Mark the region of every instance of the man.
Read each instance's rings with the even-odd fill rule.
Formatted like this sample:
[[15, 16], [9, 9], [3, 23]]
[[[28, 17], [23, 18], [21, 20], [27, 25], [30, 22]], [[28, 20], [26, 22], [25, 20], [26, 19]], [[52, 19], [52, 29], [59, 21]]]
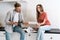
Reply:
[[25, 32], [22, 30], [21, 25], [22, 24], [28, 24], [28, 23], [23, 21], [23, 17], [21, 11], [21, 5], [19, 3], [15, 3], [14, 5], [15, 9], [13, 11], [9, 11], [7, 14], [5, 21], [6, 23], [6, 27], [8, 24], [8, 28], [6, 30], [6, 40], [10, 40], [11, 38], [10, 39], [10, 34], [8, 30], [7, 30], [10, 26], [11, 30], [10, 28], [11, 31], [13, 27], [13, 31], [16, 32], [20, 33], [20, 37], [21, 35], [20, 40], [24, 40], [25, 38]]

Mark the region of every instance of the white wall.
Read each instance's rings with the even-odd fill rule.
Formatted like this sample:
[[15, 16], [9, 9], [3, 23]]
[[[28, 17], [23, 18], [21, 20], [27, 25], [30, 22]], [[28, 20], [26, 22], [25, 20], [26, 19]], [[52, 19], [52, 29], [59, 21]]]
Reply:
[[[6, 14], [9, 10], [13, 8], [13, 3], [7, 3], [9, 2], [5, 3], [7, 2], [1, 2], [0, 5], [0, 21], [3, 25], [4, 23], [4, 19], [5, 21]], [[8, 5], [8, 6], [7, 7], [7, 5]]]
[[37, 4], [42, 4], [46, 13], [47, 13], [48, 18], [53, 26], [56, 27], [54, 26], [59, 27], [60, 25], [60, 7], [59, 3], [60, 5], [60, 0], [25, 0], [28, 2], [27, 11], [27, 15], [31, 18], [28, 20], [37, 20], [35, 19], [36, 17], [36, 13], [35, 9]]
[[[27, 3], [26, 3], [26, 7], [27, 7], [27, 13], [26, 12], [24, 12], [25, 14], [24, 14], [25, 16], [24, 17], [26, 17], [26, 20], [28, 20], [28, 21], [36, 21], [36, 10], [35, 10], [37, 4], [42, 4], [46, 13], [47, 12], [47, 15], [49, 20], [49, 19], [52, 25], [59, 27], [60, 26], [60, 18], [59, 18], [60, 16], [59, 14], [60, 14], [60, 5], [59, 4], [60, 4], [60, 0], [23, 0], [26, 1]], [[0, 20], [2, 20], [2, 18], [4, 18], [4, 17], [2, 17], [2, 16], [4, 13], [3, 14], [2, 13], [0, 17], [2, 17], [2, 18], [0, 18]], [[25, 5], [24, 3], [23, 4]], [[10, 6], [10, 5], [7, 5]], [[26, 8], [24, 9], [25, 10]], [[0, 9], [2, 9], [0, 8]], [[1, 7], [1, 6], [0, 6]], [[7, 10], [6, 10], [7, 11]]]
[[[4, 24], [5, 20], [4, 22], [7, 12], [10, 11], [14, 9], [14, 5], [16, 1], [2, 1], [4, 2], [0, 2], [0, 23], [2, 23], [4, 27]], [[26, 5], [27, 5], [25, 1], [23, 2], [24, 1], [19, 1], [19, 3], [20, 3], [22, 7], [22, 12], [25, 19], [26, 16]]]

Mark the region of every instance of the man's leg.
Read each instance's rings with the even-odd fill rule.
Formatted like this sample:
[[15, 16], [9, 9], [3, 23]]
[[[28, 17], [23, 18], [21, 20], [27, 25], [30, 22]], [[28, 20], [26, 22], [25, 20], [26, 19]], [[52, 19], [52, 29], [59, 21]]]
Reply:
[[25, 32], [22, 30], [23, 29], [17, 26], [15, 28], [14, 26], [14, 31], [20, 33], [20, 40], [25, 40]]
[[12, 35], [10, 33], [6, 31], [5, 36], [6, 34], [6, 40], [11, 40], [10, 36]]

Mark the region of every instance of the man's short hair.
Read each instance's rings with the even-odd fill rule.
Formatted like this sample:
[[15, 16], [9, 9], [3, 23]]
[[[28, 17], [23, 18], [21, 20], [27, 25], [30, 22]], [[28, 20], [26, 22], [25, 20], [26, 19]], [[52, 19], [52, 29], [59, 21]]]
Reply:
[[16, 2], [14, 5], [14, 7], [21, 7], [21, 4], [20, 4]]

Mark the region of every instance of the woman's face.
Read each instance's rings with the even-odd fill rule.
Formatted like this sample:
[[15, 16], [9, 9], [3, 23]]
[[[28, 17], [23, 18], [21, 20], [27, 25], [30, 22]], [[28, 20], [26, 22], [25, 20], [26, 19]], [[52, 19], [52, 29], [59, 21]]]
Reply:
[[40, 13], [42, 9], [40, 6], [37, 6], [37, 9]]

